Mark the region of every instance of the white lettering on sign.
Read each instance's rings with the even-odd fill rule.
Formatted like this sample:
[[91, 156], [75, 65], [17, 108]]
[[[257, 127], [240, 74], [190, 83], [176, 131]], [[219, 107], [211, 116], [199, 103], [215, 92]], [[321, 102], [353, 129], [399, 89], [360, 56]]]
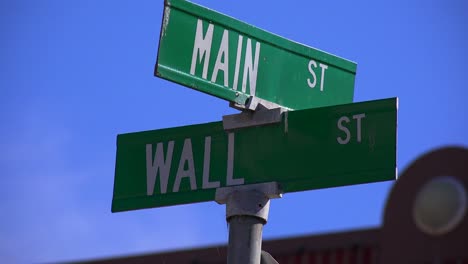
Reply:
[[[229, 30], [224, 29], [219, 46], [218, 52], [210, 80], [215, 83], [218, 79], [219, 75], [219, 71], [223, 71], [223, 85], [234, 90], [238, 89], [240, 67], [241, 63], [243, 44], [243, 36], [239, 34], [238, 39], [236, 53], [236, 61], [234, 71], [234, 76], [231, 87], [229, 87]], [[208, 70], [211, 50], [213, 43], [214, 24], [209, 23], [205, 36], [203, 33], [203, 21], [198, 18], [195, 36], [190, 71], [190, 75], [196, 75], [196, 65], [203, 63], [202, 78], [206, 80], [208, 79]], [[258, 66], [261, 46], [260, 42], [255, 42], [255, 51], [252, 47], [252, 40], [247, 37], [242, 78], [242, 92], [247, 93], [247, 83], [249, 86], [249, 95], [255, 95], [258, 70]]]
[[250, 86], [250, 94], [255, 95], [258, 66], [259, 54], [260, 48], [260, 44], [258, 41], [256, 44], [256, 49], [254, 61], [254, 64], [252, 64], [252, 50], [251, 39], [247, 38], [247, 46], [246, 55], [244, 66], [243, 80], [242, 87], [242, 92], [246, 93], [247, 75], [249, 75], [249, 80], [250, 80], [249, 84]]
[[203, 37], [203, 24], [201, 20], [198, 20], [197, 25], [195, 37], [194, 47], [193, 49], [191, 65], [190, 74], [194, 75], [195, 74], [197, 59], [198, 55], [200, 64], [204, 57], [204, 64], [203, 69], [202, 78], [207, 79], [208, 68], [209, 58], [210, 60], [211, 47], [213, 32], [213, 25], [209, 24], [205, 37]]
[[228, 136], [228, 151], [227, 164], [226, 183], [228, 186], [235, 185], [239, 185], [244, 183], [244, 178], [233, 179], [233, 175], [234, 155], [234, 133], [229, 133]]
[[[317, 83], [317, 76], [314, 70], [315, 69], [317, 68], [317, 64], [316, 61], [312, 60], [310, 60], [308, 65], [308, 69], [311, 74], [313, 78], [311, 79], [313, 80], [312, 82], [310, 78], [307, 79], [308, 86], [311, 88], [315, 88]], [[327, 71], [328, 67], [326, 64], [319, 63], [319, 67], [321, 68], [320, 87], [320, 91], [323, 91], [324, 87], [325, 71], [326, 69]]]
[[[229, 56], [229, 48], [228, 50], [229, 37], [228, 30], [224, 30], [222, 39], [216, 61], [214, 69], [211, 80], [212, 82], [216, 82], [218, 71], [221, 70], [224, 72], [224, 86], [228, 87], [228, 72], [229, 60], [228, 62]], [[222, 58], [224, 58], [222, 63], [221, 60]]]
[[174, 140], [168, 143], [168, 147], [166, 155], [164, 158], [163, 143], [157, 143], [155, 158], [153, 160], [152, 153], [152, 145], [147, 143], [146, 147], [146, 151], [147, 185], [147, 195], [152, 195], [154, 191], [154, 187], [157, 174], [159, 169], [160, 181], [160, 192], [164, 194], [167, 190], [167, 186], [171, 164], [174, 144]]
[[205, 138], [204, 162], [203, 167], [203, 180], [202, 189], [216, 188], [220, 187], [220, 182], [218, 181], [210, 182], [209, 179], [210, 166], [211, 150], [211, 137], [209, 136]]
[[[159, 174], [160, 191], [161, 195], [167, 193], [167, 187], [170, 175], [174, 175], [174, 173], [171, 174], [171, 167], [175, 142], [170, 140], [167, 144], [166, 155], [164, 152], [164, 144], [160, 142], [156, 144], [156, 151], [153, 157], [153, 144], [146, 144], [146, 160], [147, 196], [153, 195], [157, 177]], [[191, 138], [185, 138], [176, 173], [175, 174], [174, 184], [171, 191], [175, 193], [179, 192], [182, 180], [186, 178], [189, 180], [191, 190], [197, 190], [197, 174], [194, 162], [194, 155]], [[221, 186], [220, 181], [210, 181], [211, 147], [212, 138], [208, 135], [205, 139], [203, 159], [202, 184], [202, 189], [206, 189], [217, 188]], [[234, 153], [235, 133], [228, 133], [226, 169], [226, 184], [227, 186], [244, 184], [244, 178], [234, 178]]]
[[239, 35], [238, 40], [238, 42], [235, 68], [234, 78], [233, 85], [233, 90], [237, 90], [238, 81], [239, 75], [239, 71], [240, 63], [242, 52], [242, 48], [243, 36], [241, 35]]
[[[193, 159], [193, 155], [191, 139], [188, 138], [184, 140], [184, 144], [176, 176], [175, 182], [173, 188], [173, 192], [178, 192], [179, 190], [181, 179], [187, 177], [190, 179], [191, 190], [196, 190], [197, 188], [196, 183], [194, 163]], [[187, 162], [187, 170], [185, 165]]]
[[[340, 144], [348, 144], [351, 138], [351, 133], [349, 129], [343, 123], [350, 124], [350, 120], [347, 116], [343, 116], [338, 119], [337, 125], [338, 129], [339, 129], [344, 132], [346, 136], [344, 139], [341, 137], [337, 137], [337, 142]], [[365, 113], [360, 113], [362, 114], [357, 114], [352, 116], [352, 119], [356, 120], [356, 141], [361, 144], [361, 130], [362, 124], [361, 120], [365, 117]]]

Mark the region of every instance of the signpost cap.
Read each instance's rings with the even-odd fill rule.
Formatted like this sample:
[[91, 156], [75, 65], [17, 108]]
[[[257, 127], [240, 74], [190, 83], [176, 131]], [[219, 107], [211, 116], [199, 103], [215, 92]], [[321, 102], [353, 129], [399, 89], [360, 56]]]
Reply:
[[215, 201], [220, 204], [226, 204], [226, 219], [229, 220], [233, 216], [252, 216], [260, 218], [266, 223], [268, 218], [270, 199], [277, 198], [281, 198], [283, 193], [278, 183], [275, 182], [235, 186], [219, 188], [216, 190]]

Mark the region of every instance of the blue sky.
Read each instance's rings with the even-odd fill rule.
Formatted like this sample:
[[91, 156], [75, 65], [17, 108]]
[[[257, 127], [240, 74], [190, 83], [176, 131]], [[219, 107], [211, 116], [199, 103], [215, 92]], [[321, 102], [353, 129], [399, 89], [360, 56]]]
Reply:
[[[217, 121], [224, 115], [236, 112], [224, 101], [154, 77], [153, 73], [163, 8], [163, 1], [51, 1], [0, 1], [0, 30], [2, 37], [0, 44], [0, 172], [2, 183], [0, 195], [0, 261], [8, 263], [24, 263], [87, 259], [203, 246], [227, 242], [228, 231], [224, 216], [225, 208], [213, 202], [112, 214], [110, 210], [112, 195], [117, 134]], [[468, 146], [468, 120], [466, 63], [468, 58], [467, 4], [462, 0], [410, 1], [398, 0], [381, 3], [373, 1], [295, 1], [290, 3], [269, 1], [200, 1], [196, 2], [282, 36], [354, 61], [358, 63], [354, 98], [356, 102], [399, 96], [400, 100], [398, 135], [398, 164], [400, 171], [419, 155], [434, 148], [446, 145]], [[264, 239], [372, 227], [380, 225], [386, 197], [393, 183], [386, 182], [289, 194], [272, 202], [269, 221], [264, 230]]]

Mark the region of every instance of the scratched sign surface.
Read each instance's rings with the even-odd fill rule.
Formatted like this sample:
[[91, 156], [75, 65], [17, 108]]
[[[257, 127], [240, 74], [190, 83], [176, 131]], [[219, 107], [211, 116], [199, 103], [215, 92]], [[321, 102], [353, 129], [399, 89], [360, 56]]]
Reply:
[[114, 190], [112, 208], [113, 212], [214, 200], [216, 188], [237, 185], [243, 185], [274, 181], [279, 183], [284, 192], [291, 192], [396, 179], [397, 98], [381, 100], [312, 109], [293, 111], [284, 114], [281, 122], [275, 124], [225, 131], [222, 122], [218, 122], [119, 135], [117, 139], [117, 151]]
[[244, 106], [252, 96], [294, 110], [348, 103], [353, 101], [356, 64], [352, 62], [330, 54], [283, 38], [227, 16], [183, 0], [166, 0], [160, 36], [158, 56], [155, 71], [155, 75], [200, 91]]

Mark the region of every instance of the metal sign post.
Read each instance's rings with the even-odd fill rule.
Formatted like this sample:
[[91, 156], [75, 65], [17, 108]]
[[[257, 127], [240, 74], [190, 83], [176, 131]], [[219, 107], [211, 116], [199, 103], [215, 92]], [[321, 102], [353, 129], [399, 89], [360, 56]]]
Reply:
[[266, 183], [249, 185], [220, 188], [216, 190], [216, 201], [220, 204], [226, 204], [226, 219], [229, 224], [228, 257], [227, 264], [260, 264], [261, 255], [262, 233], [263, 225], [267, 222], [271, 198], [279, 198], [283, 195], [279, 185], [275, 182]]
[[255, 264], [275, 262], [271, 255], [261, 251], [263, 225], [267, 222], [271, 198], [281, 198], [283, 193], [391, 180], [396, 178], [397, 98], [357, 103], [353, 103], [356, 63], [278, 36], [211, 10], [183, 0], [166, 0], [159, 44], [155, 75], [228, 101], [232, 107], [242, 110], [240, 114], [224, 116], [222, 122], [216, 122], [118, 135], [112, 212], [117, 212], [215, 200], [218, 204], [226, 204], [226, 219], [229, 225], [228, 264]]
[[[277, 181], [264, 183], [217, 188], [215, 195], [215, 201], [221, 204], [226, 204], [226, 220], [229, 225], [228, 254], [227, 259], [227, 264], [260, 264], [261, 258], [262, 233], [263, 227], [267, 222], [270, 205], [270, 199], [275, 198], [281, 198], [283, 193]], [[223, 127], [227, 130], [271, 124], [281, 122], [281, 113], [285, 109], [263, 109], [261, 108], [253, 114], [246, 112], [229, 116], [232, 118], [224, 119]]]

